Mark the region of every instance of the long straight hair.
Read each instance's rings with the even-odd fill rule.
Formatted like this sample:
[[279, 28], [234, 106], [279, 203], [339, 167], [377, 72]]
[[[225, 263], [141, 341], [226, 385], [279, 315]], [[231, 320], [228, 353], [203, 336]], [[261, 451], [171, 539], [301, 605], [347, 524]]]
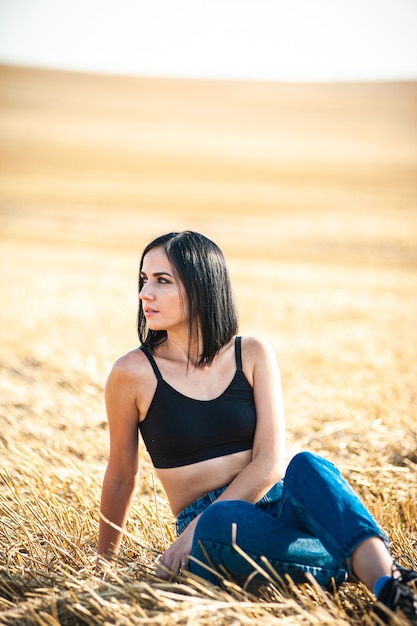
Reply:
[[[197, 366], [209, 365], [221, 349], [231, 340], [238, 330], [238, 314], [227, 265], [222, 251], [213, 241], [198, 233], [189, 231], [170, 233], [156, 238], [145, 247], [140, 261], [138, 286], [140, 292], [143, 286], [141, 274], [145, 255], [154, 248], [161, 248], [165, 251], [176, 278], [181, 282], [187, 295], [189, 332], [189, 357], [192, 337], [200, 338], [201, 331], [202, 351]], [[137, 325], [139, 341], [153, 353], [156, 347], [165, 341], [167, 336], [167, 330], [149, 330], [141, 303], [139, 303]]]

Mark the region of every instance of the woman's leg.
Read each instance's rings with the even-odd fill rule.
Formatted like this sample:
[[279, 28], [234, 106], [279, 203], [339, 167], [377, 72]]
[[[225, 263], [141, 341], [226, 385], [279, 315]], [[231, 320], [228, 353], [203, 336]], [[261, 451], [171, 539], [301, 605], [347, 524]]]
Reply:
[[[344, 580], [347, 566], [352, 572], [351, 557], [366, 540], [376, 536], [387, 541], [384, 534], [357, 496], [333, 464], [318, 456], [310, 453], [300, 453], [290, 462], [284, 481], [284, 487], [281, 502], [266, 509], [261, 509], [249, 503], [240, 501], [223, 501], [212, 504], [202, 515], [196, 528], [192, 552], [192, 557], [207, 565], [210, 559], [214, 566], [228, 571], [235, 580], [241, 584], [254, 571], [254, 567], [232, 544], [232, 525], [236, 523], [236, 544], [256, 563], [264, 567], [261, 557], [265, 556], [277, 572], [283, 577], [287, 572], [297, 582], [303, 578], [304, 572], [309, 572], [325, 587], [333, 577], [340, 583]], [[191, 562], [190, 569], [196, 573], [215, 582], [217, 578], [195, 562]], [[378, 539], [387, 557], [388, 553], [383, 543]]]
[[[285, 478], [280, 519], [292, 523], [297, 520], [314, 535], [318, 537], [329, 552], [336, 558], [346, 563], [349, 572], [363, 580], [364, 567], [366, 558], [370, 558], [370, 564], [375, 565], [377, 561], [392, 566], [392, 560], [388, 553], [389, 541], [385, 534], [334, 464], [324, 458], [309, 452], [302, 452], [294, 457], [288, 467]], [[356, 569], [352, 564], [352, 558], [355, 563]], [[373, 538], [372, 542], [366, 541]]]
[[351, 566], [355, 576], [361, 580], [373, 592], [375, 584], [381, 577], [386, 576], [397, 575], [393, 571], [393, 561], [384, 543], [379, 540], [379, 538], [373, 537], [362, 542], [354, 551], [351, 558]]
[[362, 580], [377, 597], [378, 602], [373, 611], [384, 621], [391, 623], [390, 612], [404, 614], [411, 625], [417, 626], [417, 596], [413, 590], [417, 576], [416, 572], [397, 567], [390, 555], [388, 539], [364, 505], [333, 464], [318, 456], [308, 453], [301, 453], [295, 457], [288, 467], [284, 485], [281, 519], [291, 520], [296, 515], [313, 533], [319, 537], [326, 548], [336, 558], [342, 558], [351, 574]]

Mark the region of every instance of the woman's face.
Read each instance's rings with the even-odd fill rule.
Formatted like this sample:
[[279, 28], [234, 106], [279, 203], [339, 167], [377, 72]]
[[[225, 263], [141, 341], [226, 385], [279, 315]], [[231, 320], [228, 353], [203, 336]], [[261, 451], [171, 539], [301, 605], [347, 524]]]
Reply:
[[143, 311], [147, 321], [148, 328], [155, 331], [162, 330], [171, 331], [188, 329], [188, 307], [187, 300], [183, 285], [174, 275], [173, 269], [163, 248], [159, 247], [150, 250], [144, 257], [141, 272], [143, 286], [139, 294]]

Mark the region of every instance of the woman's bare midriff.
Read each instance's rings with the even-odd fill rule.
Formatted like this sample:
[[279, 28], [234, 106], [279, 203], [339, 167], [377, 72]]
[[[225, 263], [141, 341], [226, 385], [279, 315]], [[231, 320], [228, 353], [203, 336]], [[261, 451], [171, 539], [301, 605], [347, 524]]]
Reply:
[[188, 465], [175, 468], [156, 470], [158, 476], [166, 493], [173, 515], [177, 516], [179, 512], [200, 497], [213, 490], [222, 487], [230, 482], [250, 463], [252, 454], [249, 450]]

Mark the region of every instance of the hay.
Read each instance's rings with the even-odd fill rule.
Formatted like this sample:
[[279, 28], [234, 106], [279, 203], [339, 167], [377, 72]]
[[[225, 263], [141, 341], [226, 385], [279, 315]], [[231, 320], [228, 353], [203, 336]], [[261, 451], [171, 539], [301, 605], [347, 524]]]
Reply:
[[326, 593], [313, 582], [300, 587], [282, 583], [265, 562], [266, 584], [257, 597], [225, 580], [223, 590], [188, 575], [168, 583], [155, 580], [155, 559], [174, 538], [173, 518], [145, 451], [141, 450], [141, 480], [118, 561], [97, 574], [96, 557], [100, 491], [107, 458], [108, 435], [103, 404], [103, 386], [112, 361], [135, 345], [136, 265], [142, 245], [162, 230], [186, 227], [202, 230], [221, 244], [229, 258], [242, 316], [241, 333], [258, 333], [271, 339], [281, 366], [288, 425], [289, 455], [308, 447], [335, 461], [393, 540], [393, 553], [404, 566], [417, 567], [417, 455], [416, 416], [417, 344], [415, 168], [416, 85], [291, 86], [178, 82], [91, 77], [1, 68], [4, 98], [0, 123], [3, 162], [0, 264], [0, 455], [0, 623], [7, 625], [211, 625], [371, 625], [372, 597], [363, 586], [350, 584]]

